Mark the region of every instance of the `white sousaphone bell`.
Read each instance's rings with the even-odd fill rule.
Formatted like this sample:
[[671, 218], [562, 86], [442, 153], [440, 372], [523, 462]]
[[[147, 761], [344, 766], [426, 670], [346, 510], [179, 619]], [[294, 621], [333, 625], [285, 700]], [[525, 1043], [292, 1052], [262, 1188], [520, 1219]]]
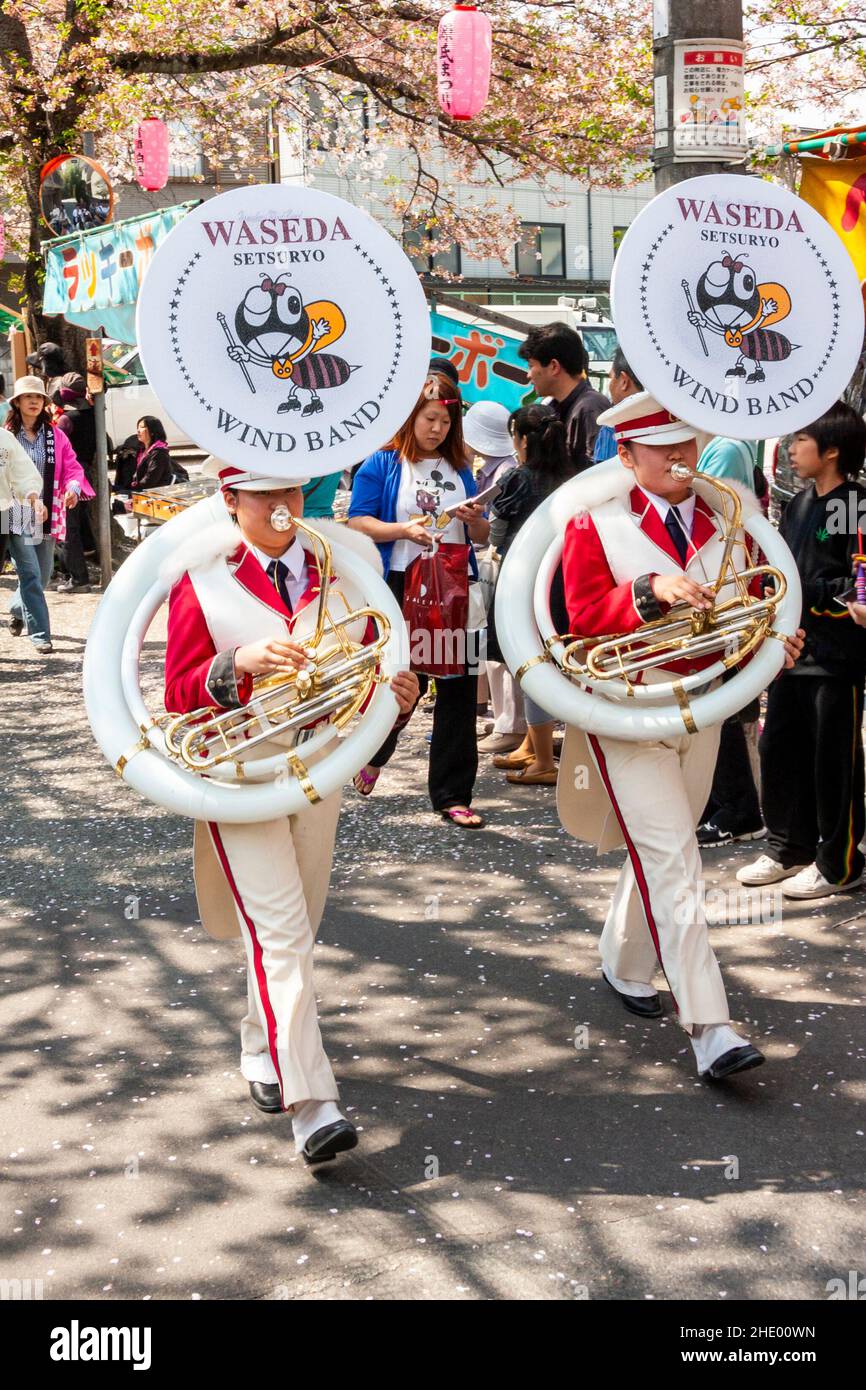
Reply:
[[[795, 634], [801, 617], [801, 588], [794, 559], [783, 539], [758, 509], [744, 515], [740, 496], [731, 485], [678, 464], [673, 467], [720, 515], [725, 541], [720, 573], [711, 582], [716, 594], [713, 606], [701, 614], [684, 604], [674, 606], [667, 615], [627, 635], [611, 634], [601, 638], [557, 633], [550, 609], [550, 588], [561, 560], [566, 522], [617, 489], [624, 467], [615, 457], [566, 482], [541, 504], [523, 526], [503, 561], [497, 589], [497, 612], [508, 615], [496, 630], [505, 660], [527, 694], [554, 718], [594, 734], [633, 741], [665, 739], [723, 722], [759, 695], [780, 671], [784, 662], [784, 638]], [[716, 661], [698, 672], [668, 679], [658, 668], [675, 660], [718, 654]], [[764, 555], [766, 564], [754, 566], [738, 533], [743, 532]], [[755, 576], [766, 581], [763, 598], [752, 596], [747, 586]]]
[[[401, 611], [383, 579], [345, 543], [330, 540], [308, 523], [294, 521], [303, 543], [319, 571], [320, 600], [300, 612], [293, 634], [311, 653], [307, 670], [256, 679], [250, 703], [238, 710], [201, 709], [183, 717], [152, 713], [141, 690], [140, 659], [147, 632], [172, 587], [165, 568], [180, 545], [227, 520], [220, 494], [193, 505], [151, 534], [122, 565], [99, 605], [89, 634], [84, 661], [84, 700], [93, 733], [107, 760], [129, 785], [165, 809], [199, 820], [246, 824], [294, 814], [345, 785], [381, 745], [393, 725], [398, 706], [388, 683], [393, 675], [408, 668], [408, 641]], [[369, 619], [377, 631], [372, 644], [361, 640]], [[311, 736], [298, 746], [297, 733], [313, 725]], [[339, 593], [331, 586], [334, 573], [339, 573]]]
[[[290, 634], [311, 654], [307, 669], [255, 678], [250, 703], [237, 710], [205, 708], [181, 715], [151, 710], [143, 694], [140, 668], [142, 645], [189, 552], [220, 545], [228, 518], [220, 495], [199, 501], [155, 530], [124, 562], [108, 587], [91, 626], [84, 658], [84, 699], [99, 748], [124, 781], [162, 807], [197, 820], [249, 824], [299, 812], [343, 786], [373, 756], [393, 726], [399, 708], [389, 680], [409, 667], [408, 635], [398, 603], [351, 533], [283, 516], [284, 527], [294, 523], [310, 569], [318, 570], [319, 599], [298, 610]], [[334, 421], [348, 413], [364, 440], [325, 430], [326, 411], [312, 435], [276, 431], [278, 453], [290, 436], [294, 470], [324, 477], [382, 446], [411, 410], [427, 372], [430, 348], [429, 314], [416, 275], [404, 253], [371, 218], [343, 200], [312, 190], [266, 185], [223, 193], [181, 220], [157, 248], [138, 299], [137, 330], [148, 378], [176, 423], [202, 448], [215, 435], [219, 459], [232, 469], [257, 471], [265, 456], [254, 451], [281, 425], [282, 376], [269, 392], [246, 377], [254, 402], [241, 393], [251, 423], [224, 435], [210, 401], [233, 407], [222, 355], [207, 350], [212, 312], [225, 329], [224, 305], [248, 279], [232, 249], [211, 235], [211, 225], [267, 228], [272, 242], [275, 227], [334, 228], [327, 254], [319, 248], [291, 280], [310, 308], [328, 294], [328, 333], [345, 335], [357, 368], [356, 399], [334, 389]], [[288, 450], [267, 459], [277, 478], [285, 476]], [[388, 315], [370, 329], [369, 294]], [[197, 354], [196, 383], [184, 366], [182, 351]], [[279, 324], [281, 339], [291, 340], [292, 321]], [[374, 408], [362, 394], [379, 390]]]

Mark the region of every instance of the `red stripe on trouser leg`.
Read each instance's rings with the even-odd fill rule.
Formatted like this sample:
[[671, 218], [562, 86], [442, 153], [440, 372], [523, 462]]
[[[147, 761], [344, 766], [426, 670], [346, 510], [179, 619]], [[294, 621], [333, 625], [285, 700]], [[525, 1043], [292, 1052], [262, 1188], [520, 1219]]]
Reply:
[[679, 1006], [667, 975], [662, 957], [659, 936], [652, 909], [648, 885], [638, 852], [630, 835], [612, 786], [604, 754], [596, 736], [588, 734], [588, 741], [596, 759], [598, 768], [625, 841], [647, 924], [659, 962], [672, 996], [675, 1008], [679, 1011]]
[[271, 1004], [264, 967], [261, 947], [253, 921], [246, 912], [235, 881], [216, 823], [208, 823], [219, 859], [238, 909], [249, 932], [253, 950], [254, 969], [260, 997], [267, 1024], [267, 1036], [269, 1052], [277, 1075], [280, 1090], [281, 1104], [285, 1109], [283, 1081], [278, 1059], [276, 1018]]

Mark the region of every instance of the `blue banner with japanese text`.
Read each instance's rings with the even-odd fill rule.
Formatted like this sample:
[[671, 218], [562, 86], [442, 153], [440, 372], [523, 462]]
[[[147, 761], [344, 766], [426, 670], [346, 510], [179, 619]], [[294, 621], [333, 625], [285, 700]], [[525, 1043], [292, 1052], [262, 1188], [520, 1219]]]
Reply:
[[[482, 400], [497, 401], [511, 411], [536, 398], [526, 374], [526, 364], [517, 354], [524, 336], [503, 331], [481, 320], [474, 325], [435, 310], [431, 314], [432, 354], [452, 360], [457, 368], [462, 398], [469, 404]], [[471, 306], [467, 306], [467, 312], [471, 315]]]
[[103, 327], [110, 336], [128, 342], [135, 342], [134, 318], [136, 304], [143, 276], [158, 246], [195, 203], [187, 202], [59, 240], [47, 248], [43, 310], [46, 315], [63, 314], [69, 321], [94, 330]]

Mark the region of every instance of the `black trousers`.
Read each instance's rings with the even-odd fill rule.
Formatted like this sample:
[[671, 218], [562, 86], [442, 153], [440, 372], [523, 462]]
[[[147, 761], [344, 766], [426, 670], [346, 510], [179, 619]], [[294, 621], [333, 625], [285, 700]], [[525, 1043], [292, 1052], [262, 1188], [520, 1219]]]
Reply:
[[66, 511], [66, 538], [60, 563], [61, 567], [73, 580], [76, 584], [89, 584], [89, 575], [84, 554], [85, 544], [88, 548], [97, 549], [90, 521], [89, 500], [81, 498], [75, 507]]
[[785, 673], [769, 687], [766, 721], [760, 744], [763, 812], [768, 831], [767, 854], [785, 868], [816, 862], [820, 872], [830, 883], [843, 884], [860, 876], [865, 859], [858, 847], [866, 827], [864, 811], [864, 766], [861, 728], [863, 716], [863, 682], [840, 678]]
[[[476, 709], [478, 694], [478, 670], [477, 665], [463, 675], [437, 680], [428, 770], [428, 790], [433, 810], [442, 811], [454, 806], [470, 806], [478, 767], [476, 727]], [[401, 731], [413, 716], [399, 720], [382, 746], [370, 760], [370, 766], [380, 768], [386, 765], [395, 751]], [[386, 581], [402, 607], [404, 573], [391, 571]], [[420, 697], [426, 693], [429, 683], [428, 676], [419, 674]]]
[[722, 830], [733, 833], [754, 832], [762, 826], [761, 809], [753, 775], [744, 725], [739, 716], [735, 716], [722, 724], [719, 750], [710, 797], [703, 820], [712, 819]]

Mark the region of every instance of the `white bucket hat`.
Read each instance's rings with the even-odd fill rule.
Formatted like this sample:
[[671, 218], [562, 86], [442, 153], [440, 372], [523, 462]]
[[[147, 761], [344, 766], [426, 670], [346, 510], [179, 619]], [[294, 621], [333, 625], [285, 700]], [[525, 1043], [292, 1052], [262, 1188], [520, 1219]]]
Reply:
[[288, 489], [303, 486], [309, 482], [310, 478], [277, 478], [238, 468], [210, 455], [203, 464], [201, 472], [204, 477], [218, 480], [222, 489], [261, 491]]
[[25, 394], [37, 394], [43, 396], [47, 401], [49, 398], [43, 381], [40, 377], [33, 375], [26, 375], [15, 380], [13, 393], [9, 398], [10, 402]]
[[513, 442], [508, 430], [509, 411], [503, 404], [491, 401], [480, 401], [472, 405], [463, 420], [463, 437], [469, 447], [479, 453], [492, 457], [502, 457], [513, 453]]

